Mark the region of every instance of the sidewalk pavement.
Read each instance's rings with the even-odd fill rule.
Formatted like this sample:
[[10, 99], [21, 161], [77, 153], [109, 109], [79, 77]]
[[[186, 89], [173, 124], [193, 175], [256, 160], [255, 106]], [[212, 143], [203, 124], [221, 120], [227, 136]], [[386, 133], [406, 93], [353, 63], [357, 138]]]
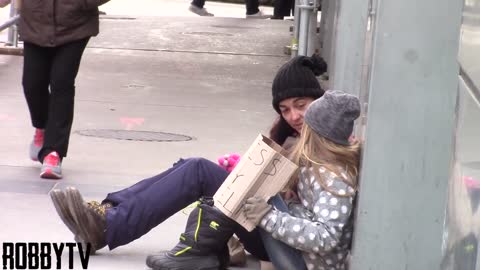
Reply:
[[[59, 181], [43, 180], [38, 177], [40, 164], [28, 160], [28, 146], [33, 134], [21, 86], [22, 57], [0, 55], [0, 171], [0, 202], [2, 213], [0, 220], [0, 242], [71, 242], [73, 237], [57, 216], [47, 194], [53, 188], [78, 187], [87, 199], [103, 199], [107, 193], [123, 188], [165, 170], [180, 157], [202, 156], [214, 161], [218, 155], [234, 152], [243, 153], [260, 132], [267, 133], [275, 114], [271, 106], [271, 82], [278, 67], [290, 58], [283, 54], [283, 48], [290, 40], [289, 21], [252, 20], [236, 18], [207, 18], [195, 16], [174, 17], [168, 16], [141, 16], [135, 11], [136, 5], [129, 8], [130, 14], [115, 14], [114, 10], [127, 10], [126, 1], [115, 0], [101, 8], [108, 13], [101, 21], [101, 34], [90, 42], [85, 54], [77, 80], [75, 115], [68, 157], [64, 160], [64, 179]], [[90, 259], [89, 269], [145, 269], [145, 258], [147, 254], [172, 247], [183, 230], [187, 215], [178, 213], [140, 239], [110, 252], [106, 248]], [[177, 142], [154, 142], [91, 137], [80, 134], [87, 131], [99, 132], [106, 129], [176, 133], [192, 137], [191, 141]], [[143, 5], [144, 11], [165, 13], [164, 6], [153, 1], [143, 1], [154, 6]], [[212, 12], [217, 5], [224, 5], [241, 15], [244, 6], [208, 2]], [[250, 259], [248, 269], [258, 269], [258, 262]], [[79, 258], [75, 256], [75, 269], [81, 269]], [[169, 11], [173, 14], [180, 6], [179, 2], [172, 1], [178, 7]], [[63, 263], [66, 270], [67, 257], [65, 253]], [[182, 12], [187, 9], [184, 1], [181, 6]]]
[[[100, 10], [105, 12], [110, 16], [136, 16], [173, 17], [194, 17], [198, 18], [199, 16], [187, 10], [191, 1], [179, 0], [138, 0], [133, 2], [129, 0], [111, 0], [100, 7]], [[245, 5], [207, 1], [205, 5], [206, 9], [217, 17], [232, 18], [245, 18]], [[4, 8], [0, 8], [0, 23], [5, 21], [9, 18], [10, 6]], [[268, 14], [273, 14], [273, 8], [268, 6], [262, 6], [259, 8]], [[7, 31], [0, 32], [0, 45], [7, 40]]]

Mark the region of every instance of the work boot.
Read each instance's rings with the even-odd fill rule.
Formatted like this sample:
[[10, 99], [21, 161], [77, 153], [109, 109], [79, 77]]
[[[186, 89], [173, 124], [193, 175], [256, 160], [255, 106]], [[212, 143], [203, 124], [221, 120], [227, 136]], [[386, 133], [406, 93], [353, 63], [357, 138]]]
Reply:
[[[57, 213], [63, 222], [72, 233], [77, 237], [78, 231], [77, 224], [76, 224], [74, 219], [69, 210], [68, 205], [65, 194], [62, 190], [56, 189], [55, 189], [50, 192], [50, 196], [55, 208]], [[82, 241], [77, 241], [80, 242]]]
[[219, 210], [213, 206], [213, 199], [204, 200], [190, 213], [187, 222], [185, 232], [181, 234], [179, 243], [171, 250], [148, 256], [146, 262], [147, 266], [155, 270], [211, 270], [224, 269], [228, 268], [229, 258], [227, 243], [234, 232], [239, 225], [237, 223], [226, 216]]
[[106, 211], [113, 206], [109, 204], [101, 204], [95, 201], [89, 202], [85, 202], [79, 191], [76, 188], [68, 187], [65, 192], [69, 211], [77, 226], [77, 234], [79, 239], [83, 240], [84, 243], [91, 243], [91, 253], [93, 254], [98, 250], [106, 246], [105, 238], [106, 224]]
[[75, 242], [81, 243], [85, 243], [78, 233], [79, 229], [73, 217], [70, 212], [64, 191], [58, 189], [54, 189], [49, 193], [57, 213], [63, 222], [67, 227], [74, 235]]

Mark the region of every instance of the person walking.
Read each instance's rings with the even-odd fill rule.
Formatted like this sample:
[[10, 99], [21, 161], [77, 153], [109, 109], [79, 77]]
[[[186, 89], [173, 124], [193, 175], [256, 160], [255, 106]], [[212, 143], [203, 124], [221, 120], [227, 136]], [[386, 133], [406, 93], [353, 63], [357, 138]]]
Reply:
[[21, 38], [24, 42], [24, 59], [22, 83], [34, 131], [33, 140], [30, 145], [30, 159], [41, 162], [40, 178], [58, 179], [62, 178], [62, 161], [67, 155], [74, 112], [75, 80], [77, 76], [82, 56], [90, 37], [95, 36], [99, 33], [99, 14], [98, 7], [110, 0], [68, 1], [40, 0], [32, 1], [23, 1], [20, 11], [19, 32]]
[[295, 1], [293, 0], [275, 0], [274, 3], [274, 8], [273, 15], [271, 19], [283, 20], [285, 16], [293, 16], [295, 5]]

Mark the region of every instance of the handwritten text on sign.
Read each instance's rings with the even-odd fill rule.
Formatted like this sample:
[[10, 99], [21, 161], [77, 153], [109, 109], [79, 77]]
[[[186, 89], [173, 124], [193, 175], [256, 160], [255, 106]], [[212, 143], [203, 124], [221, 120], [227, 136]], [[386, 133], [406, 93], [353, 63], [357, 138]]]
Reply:
[[292, 174], [296, 171], [297, 166], [281, 154], [282, 148], [267, 138], [260, 134], [255, 141], [228, 177], [214, 196], [215, 204], [222, 212], [239, 223], [248, 230], [252, 230], [254, 226], [248, 223], [242, 211], [243, 203], [246, 199], [252, 196], [260, 196], [266, 199], [274, 195], [284, 188]]

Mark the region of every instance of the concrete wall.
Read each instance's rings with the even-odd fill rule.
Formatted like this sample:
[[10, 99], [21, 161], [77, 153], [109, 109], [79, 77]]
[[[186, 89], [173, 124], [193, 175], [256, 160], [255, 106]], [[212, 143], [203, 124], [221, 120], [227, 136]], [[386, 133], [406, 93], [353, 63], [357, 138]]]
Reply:
[[351, 270], [405, 270], [435, 270], [440, 268], [444, 250], [445, 229], [448, 187], [452, 165], [459, 66], [457, 62], [458, 44], [462, 5], [461, 0], [415, 0], [389, 1], [379, 0], [374, 10], [376, 23], [373, 36], [366, 133], [356, 223]]

